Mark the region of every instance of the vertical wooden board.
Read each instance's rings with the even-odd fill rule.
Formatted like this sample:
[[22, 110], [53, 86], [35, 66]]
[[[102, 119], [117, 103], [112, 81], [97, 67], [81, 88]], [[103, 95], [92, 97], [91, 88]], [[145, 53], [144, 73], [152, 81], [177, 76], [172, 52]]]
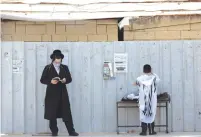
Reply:
[[[58, 49], [58, 47], [59, 47], [57, 42], [43, 42], [42, 44], [46, 45], [47, 50], [46, 55], [46, 57], [47, 63], [43, 65], [47, 65], [52, 63], [52, 59], [50, 57], [54, 50]], [[51, 132], [49, 128], [49, 121], [46, 121], [45, 123], [46, 125], [44, 131], [45, 132]], [[59, 119], [57, 119], [57, 125], [59, 129], [59, 133], [60, 132], [61, 126], [61, 120]], [[42, 91], [44, 94], [44, 98], [45, 100], [46, 90], [46, 89], [43, 91]], [[42, 85], [46, 88], [47, 87], [46, 85]], [[42, 75], [42, 72], [41, 73]]]
[[[140, 65], [139, 69], [138, 74], [139, 72], [138, 76], [142, 75], [143, 73], [143, 66], [146, 64], [150, 64], [151, 66], [150, 62], [151, 64], [151, 60], [150, 53], [151, 52], [150, 49], [151, 49], [150, 42], [139, 41], [137, 42], [138, 46], [138, 53], [137, 53], [139, 61], [139, 67]], [[158, 112], [156, 117], [159, 117], [160, 116]], [[158, 123], [158, 119], [156, 119], [156, 123]]]
[[13, 42], [13, 49], [12, 54], [13, 52], [12, 61], [12, 66], [13, 72], [12, 77], [13, 83], [12, 87], [13, 85], [13, 133], [24, 133], [24, 94], [25, 96], [24, 91], [24, 42]]
[[[160, 64], [164, 61], [162, 60], [163, 58], [162, 54], [161, 56], [160, 47], [160, 43], [156, 43], [154, 40], [153, 42], [149, 42], [147, 46], [149, 47], [149, 52], [151, 53], [148, 53], [150, 60], [150, 64], [152, 68], [152, 72], [156, 74], [162, 79], [163, 79], [161, 72], [162, 64]], [[158, 86], [158, 93], [162, 92], [160, 91], [163, 90], [163, 86], [161, 82]]]
[[[117, 101], [120, 101], [125, 94], [127, 93], [127, 89], [126, 78], [127, 73], [117, 73], [115, 74], [116, 76], [116, 87], [117, 97]], [[122, 108], [120, 109], [119, 110], [119, 124], [122, 125], [127, 125], [127, 109]], [[114, 48], [114, 53], [125, 53], [126, 51], [126, 50], [125, 46], [123, 42], [119, 43], [117, 44], [119, 45], [115, 45]], [[120, 131], [123, 132], [127, 132], [127, 128], [121, 128]]]
[[[61, 42], [50, 42], [52, 43], [47, 43], [47, 56], [48, 64], [52, 62], [52, 61], [50, 57], [54, 50], [61, 50], [61, 51], [63, 55], [63, 52], [61, 48], [63, 47], [61, 46], [65, 46], [65, 43]], [[59, 132], [65, 132], [66, 130], [65, 126], [62, 120], [63, 119], [57, 119], [57, 125], [59, 129]], [[64, 57], [65, 58], [61, 61], [63, 62], [64, 61], [65, 63], [66, 58]], [[49, 131], [49, 128], [48, 129]]]
[[139, 55], [140, 63], [140, 71], [141, 69], [140, 74], [142, 74], [143, 70], [143, 66], [146, 64], [150, 64], [150, 47], [149, 43], [143, 42], [144, 41], [140, 41], [138, 42], [140, 50], [139, 53], [141, 54]]
[[135, 79], [136, 81], [137, 77], [138, 77], [142, 74], [141, 59], [140, 61], [141, 49], [142, 45], [138, 42], [137, 41], [135, 42], [131, 42], [131, 47], [135, 47], [134, 46], [136, 47], [136, 51], [133, 51], [132, 57], [133, 55], [135, 58], [136, 59], [132, 62], [136, 63], [134, 65], [133, 75], [133, 79]]
[[13, 131], [13, 98], [12, 89], [13, 91], [12, 84], [12, 48], [12, 42], [5, 42], [3, 43], [2, 44], [2, 78], [3, 76], [2, 85], [2, 121], [2, 133], [12, 133]]
[[48, 63], [46, 64], [51, 64], [52, 63], [52, 59], [50, 57], [54, 50], [58, 49], [58, 47], [59, 47], [57, 42], [48, 42], [45, 44], [49, 44], [47, 46], [47, 61]]
[[91, 76], [92, 74], [91, 81], [92, 90], [91, 97], [91, 105], [92, 111], [91, 115], [92, 121], [91, 119], [92, 128], [92, 132], [103, 132], [104, 127], [105, 128], [103, 124], [104, 123], [106, 118], [104, 116], [103, 112], [105, 108], [104, 106], [105, 102], [103, 102], [103, 96], [105, 96], [103, 88], [103, 77], [102, 73], [103, 63], [103, 44], [101, 43], [91, 43], [94, 45], [92, 45], [93, 47], [91, 51]]
[[[132, 65], [134, 65], [132, 71], [133, 72], [132, 75], [131, 74], [133, 80], [135, 80], [132, 82], [136, 82], [137, 76], [138, 78], [141, 74], [142, 76], [143, 68], [144, 63], [142, 63], [141, 58], [142, 54], [143, 46], [142, 42], [136, 41], [135, 42], [131, 42], [131, 47], [134, 48], [134, 45], [136, 50], [135, 51], [133, 50], [132, 49], [133, 53], [131, 53], [130, 52], [129, 57], [132, 56], [135, 58], [131, 61], [128, 62], [131, 63], [131, 62], [135, 64]], [[141, 123], [139, 119], [139, 108], [136, 108], [135, 113], [134, 111], [135, 119], [135, 123], [133, 124], [138, 124], [140, 125]], [[141, 131], [141, 127], [137, 128], [136, 127], [136, 131], [139, 131], [137, 132]], [[137, 86], [132, 89], [135, 90], [136, 90]], [[130, 69], [130, 66], [129, 67]]]
[[2, 85], [1, 85], [3, 77], [2, 76], [2, 53], [1, 55], [2, 50], [2, 46], [3, 42], [1, 42], [0, 45], [0, 112], [1, 110], [0, 117], [0, 133], [2, 133]]
[[[52, 63], [52, 59], [50, 57], [54, 50], [61, 50], [60, 47], [60, 42], [43, 42], [43, 44], [47, 45], [47, 64], [45, 65], [50, 64]], [[63, 123], [62, 119], [57, 119], [57, 125], [59, 129], [59, 132], [62, 132], [63, 130], [64, 123]], [[49, 128], [49, 121], [47, 121], [46, 124], [46, 130], [47, 132], [51, 132]], [[46, 94], [46, 91], [45, 92]]]
[[[170, 44], [171, 46], [171, 41], [167, 41], [165, 42], [160, 42], [160, 52], [161, 58], [160, 56], [161, 63], [160, 67], [161, 73], [161, 75], [159, 76], [161, 80], [159, 84], [162, 85], [161, 91], [159, 91], [159, 93], [166, 92], [168, 92], [171, 97], [172, 92], [171, 94], [171, 55], [170, 57], [171, 53], [171, 49]], [[171, 110], [171, 106], [169, 103], [168, 108], [169, 106], [168, 111], [169, 112], [168, 115], [169, 131], [173, 130], [172, 129], [171, 122], [172, 124]], [[161, 116], [161, 121], [165, 122], [165, 117], [162, 117]], [[166, 114], [164, 112], [163, 116]], [[163, 121], [162, 119], [163, 118]]]
[[72, 84], [72, 93], [73, 91], [72, 97], [72, 101], [73, 101], [71, 106], [72, 106], [71, 108], [73, 116], [74, 124], [75, 127], [78, 132], [81, 132], [81, 125], [82, 121], [81, 114], [82, 114], [81, 109], [81, 92], [82, 88], [81, 86], [82, 78], [81, 80], [82, 73], [81, 60], [82, 58], [79, 47], [80, 44], [78, 43], [74, 43], [71, 49], [72, 53], [72, 59], [71, 66]]
[[[163, 44], [164, 46], [166, 42], [167, 42], [169, 41], [164, 41], [162, 45], [161, 42], [157, 43], [157, 41], [154, 41], [154, 45], [157, 46], [157, 53], [156, 53], [158, 64], [156, 61], [155, 63], [153, 71], [155, 73], [159, 76], [160, 80], [161, 80], [159, 84], [157, 86], [158, 90], [157, 91], [157, 95], [160, 94], [164, 93], [165, 92], [164, 89], [165, 91], [164, 87], [164, 83], [162, 81], [164, 79], [163, 72], [163, 65], [164, 61], [163, 50]], [[166, 124], [166, 112], [165, 108], [160, 108], [160, 123], [162, 124]], [[165, 127], [161, 127], [160, 130], [161, 131], [163, 131], [161, 132], [165, 131], [166, 128]], [[165, 105], [164, 103], [160, 105]], [[159, 111], [159, 108], [158, 109]]]
[[[106, 132], [115, 132], [116, 130], [116, 123], [117, 125], [116, 116], [116, 101], [117, 103], [116, 94], [116, 81], [115, 79], [111, 80], [103, 80], [103, 71], [102, 69], [101, 72], [101, 80], [103, 81], [101, 86], [103, 86], [102, 91], [102, 102], [103, 106], [102, 110], [102, 114], [104, 118], [103, 122], [103, 131]], [[111, 61], [113, 67], [114, 58], [114, 46], [117, 44], [114, 42], [110, 43], [105, 43], [100, 45], [102, 49], [103, 53], [102, 54], [103, 58], [101, 64], [102, 65], [104, 61]], [[101, 66], [101, 69], [104, 67], [102, 66]], [[114, 68], [113, 68], [113, 72], [114, 72]]]
[[[73, 43], [60, 42], [57, 44], [59, 44], [57, 49], [61, 50], [62, 54], [64, 55], [64, 59], [62, 60], [62, 64], [67, 65], [68, 66], [70, 71], [71, 71], [71, 54], [72, 54], [71, 50], [71, 46], [73, 46]], [[72, 97], [71, 95], [72, 89], [71, 91], [72, 85], [71, 87], [72, 83], [71, 83], [67, 85], [69, 95], [70, 103], [72, 101]]]
[[194, 110], [195, 116], [194, 114], [195, 120], [195, 131], [200, 132], [201, 130], [201, 103], [200, 99], [201, 97], [201, 93], [200, 88], [201, 90], [201, 83], [200, 85], [201, 81], [201, 41], [196, 41], [191, 43], [194, 45], [194, 82], [195, 80], [194, 84], [195, 98], [194, 97], [195, 101], [195, 112]]
[[[68, 43], [66, 42], [53, 42], [49, 44], [48, 47], [48, 57], [52, 54], [54, 50], [61, 50], [62, 54], [64, 55], [64, 59], [62, 60], [62, 64], [70, 66], [68, 65], [69, 61], [69, 51], [70, 47]], [[66, 133], [67, 131], [66, 126], [65, 128], [65, 124], [64, 124], [62, 119], [57, 119], [57, 120], [59, 131], [60, 132]], [[70, 93], [71, 89], [70, 90], [69, 85], [72, 85], [70, 84], [68, 85], [67, 86], [68, 92], [70, 101], [71, 103], [71, 91]], [[70, 67], [69, 70], [71, 70]]]
[[[58, 47], [59, 47], [57, 42], [43, 42], [42, 44], [46, 45], [47, 47], [46, 46], [47, 50], [46, 54], [47, 52], [46, 57], [47, 63], [45, 65], [51, 64], [52, 63], [52, 59], [50, 57], [54, 50], [58, 49]], [[49, 121], [46, 121], [46, 126], [44, 132], [51, 132], [49, 128]], [[61, 126], [61, 120], [59, 119], [57, 119], [57, 125], [59, 129], [59, 133], [60, 132]], [[45, 98], [46, 90], [45, 90], [41, 92], [44, 92], [44, 100]], [[46, 86], [45, 87], [46, 89]]]
[[[75, 74], [79, 71], [74, 71], [74, 68], [73, 63], [74, 63], [79, 66], [78, 62], [76, 61], [78, 56], [80, 57], [82, 56], [80, 56], [76, 53], [75, 57], [74, 59], [73, 51], [73, 47], [77, 45], [77, 46], [81, 43], [66, 43], [68, 44], [63, 47], [64, 51], [65, 59], [64, 64], [66, 64], [69, 68], [73, 82], [68, 85], [67, 85], [70, 101], [71, 105], [71, 109], [74, 125], [77, 132], [77, 126], [78, 128], [80, 121], [76, 118], [80, 118], [81, 117], [76, 117], [74, 116], [79, 115], [77, 111], [77, 108], [81, 107], [80, 106], [79, 101], [80, 99], [81, 98], [76, 95], [79, 94], [80, 94], [80, 90], [77, 90], [77, 91], [73, 88], [76, 87], [77, 89], [76, 83], [78, 83], [74, 81], [79, 80], [77, 76], [76, 78], [74, 75]], [[75, 107], [76, 103], [78, 103], [79, 107]], [[75, 72], [74, 74], [72, 73]], [[80, 88], [82, 87], [77, 87]], [[79, 129], [78, 130], [79, 132]]]
[[183, 131], [183, 94], [183, 54], [182, 43], [179, 41], [175, 41], [171, 43], [171, 71], [172, 69], [171, 73], [172, 89], [172, 109], [173, 121], [172, 125], [173, 127], [173, 131], [179, 132]]
[[36, 133], [36, 85], [37, 81], [36, 76], [36, 48], [35, 44], [26, 42], [24, 47], [25, 53], [25, 73], [25, 99], [24, 103], [25, 107], [25, 133]]
[[193, 86], [194, 78], [194, 49], [192, 43], [193, 42], [188, 41], [184, 41], [183, 44], [183, 52], [184, 50], [183, 57], [183, 65], [184, 71], [183, 76], [184, 88], [183, 92], [184, 114], [184, 131], [191, 132], [193, 132], [195, 127], [194, 126], [194, 121], [195, 123], [194, 116], [194, 109], [195, 111], [194, 104], [194, 84]]
[[[150, 64], [152, 68], [152, 72], [156, 74], [162, 79], [164, 78], [162, 77], [161, 76], [161, 69], [162, 57], [160, 51], [160, 44], [158, 41], [157, 43], [154, 41], [152, 41], [147, 43], [147, 48], [149, 49], [149, 53], [148, 54], [150, 58]], [[157, 111], [155, 119], [156, 125], [159, 124], [163, 124], [163, 125], [165, 124], [164, 120], [165, 122], [165, 117], [164, 108], [157, 108]], [[157, 86], [157, 93], [158, 95], [161, 91], [162, 89], [162, 83], [159, 83]], [[162, 128], [155, 128], [159, 131], [161, 131], [164, 129]], [[163, 105], [165, 104], [160, 104]]]
[[[137, 91], [138, 87], [137, 86], [133, 86], [133, 83], [136, 82], [137, 76], [138, 78], [138, 73], [139, 69], [137, 64], [139, 63], [137, 54], [136, 53], [138, 52], [136, 52], [138, 48], [138, 42], [127, 42], [125, 46], [126, 47], [126, 51], [128, 54], [128, 68], [127, 79], [126, 81], [128, 93], [138, 92]], [[139, 115], [139, 111], [138, 107], [136, 108], [131, 108], [127, 109], [127, 124], [130, 125], [140, 125]], [[133, 128], [132, 127], [128, 128], [129, 132], [130, 130], [139, 131], [139, 128]]]
[[89, 44], [83, 44], [83, 45], [79, 47], [80, 53], [82, 56], [80, 69], [82, 69], [82, 75], [80, 76], [81, 78], [81, 88], [82, 86], [81, 93], [81, 103], [81, 117], [82, 121], [81, 123], [82, 131], [80, 132], [91, 132], [91, 98], [91, 70], [90, 72], [91, 68], [91, 57], [90, 59], [91, 54], [90, 51], [91, 53], [92, 44], [90, 43], [91, 44], [87, 43]]
[[[72, 70], [71, 66], [72, 68], [71, 63], [71, 53], [72, 55], [71, 47], [75, 44], [73, 43], [59, 42], [59, 45], [58, 50], [59, 48], [64, 56], [64, 59], [62, 61], [63, 64], [68, 66], [69, 68], [70, 73], [72, 71], [71, 68]], [[73, 102], [72, 97], [73, 92], [72, 89], [72, 83], [71, 83], [67, 85], [66, 85], [68, 92], [71, 105], [71, 107]], [[67, 130], [64, 123], [63, 122], [61, 118], [60, 120], [60, 130], [61, 132], [65, 132], [66, 134]], [[72, 112], [72, 115], [74, 115], [74, 112]]]
[[133, 90], [138, 90], [136, 89], [138, 88], [133, 86], [134, 81], [135, 83], [138, 76], [139, 76], [138, 74], [140, 70], [139, 70], [140, 68], [138, 64], [140, 63], [138, 57], [137, 53], [138, 49], [138, 42], [127, 42], [125, 46], [126, 47], [126, 51], [128, 54], [128, 67], [127, 80], [126, 84], [127, 84], [128, 91], [129, 93], [135, 91]]
[[37, 133], [46, 132], [47, 130], [47, 122], [44, 118], [44, 102], [46, 87], [46, 85], [42, 85], [40, 82], [40, 79], [45, 66], [47, 65], [47, 44], [45, 43], [32, 43], [36, 45], [36, 50], [37, 54], [36, 58], [37, 70], [36, 68], [37, 76], [37, 80], [36, 78], [37, 84], [36, 98], [37, 106], [36, 104], [37, 114], [36, 112], [37, 121], [36, 126], [37, 124]]

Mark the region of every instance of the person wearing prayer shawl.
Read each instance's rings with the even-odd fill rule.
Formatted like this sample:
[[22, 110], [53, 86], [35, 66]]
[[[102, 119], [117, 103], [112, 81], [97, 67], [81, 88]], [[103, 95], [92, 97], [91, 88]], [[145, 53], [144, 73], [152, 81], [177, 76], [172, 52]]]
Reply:
[[155, 135], [156, 133], [154, 130], [154, 122], [156, 113], [157, 105], [157, 85], [160, 80], [158, 76], [156, 74], [152, 73], [152, 69], [150, 65], [146, 64], [145, 66], [144, 64], [143, 70], [144, 74], [137, 78], [136, 84], [135, 82], [134, 85], [137, 85], [139, 89], [139, 106], [140, 118], [142, 130], [143, 131], [139, 134], [143, 136], [147, 135], [147, 126], [149, 129], [149, 134], [151, 135]]
[[66, 84], [69, 84], [72, 80], [71, 75], [69, 71], [68, 66], [62, 64], [62, 60], [64, 57], [60, 50], [54, 50], [50, 57], [52, 59], [52, 63], [46, 66], [45, 67], [42, 74], [40, 81], [43, 84], [47, 85], [45, 99], [45, 111], [44, 118], [48, 120], [49, 120], [49, 126], [52, 133], [52, 136], [58, 136], [57, 118], [62, 118], [65, 124], [67, 129], [70, 136], [78, 136], [78, 133], [76, 133], [74, 127], [72, 118], [70, 105], [69, 98], [66, 86]]

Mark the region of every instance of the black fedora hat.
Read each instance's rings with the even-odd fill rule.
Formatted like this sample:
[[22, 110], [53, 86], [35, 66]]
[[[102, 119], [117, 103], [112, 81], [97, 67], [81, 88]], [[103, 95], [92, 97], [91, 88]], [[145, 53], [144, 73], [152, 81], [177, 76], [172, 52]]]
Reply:
[[60, 50], [54, 50], [52, 54], [50, 56], [51, 60], [52, 59], [55, 57], [59, 57], [57, 56], [61, 57], [62, 60], [64, 57], [64, 56], [61, 52]]

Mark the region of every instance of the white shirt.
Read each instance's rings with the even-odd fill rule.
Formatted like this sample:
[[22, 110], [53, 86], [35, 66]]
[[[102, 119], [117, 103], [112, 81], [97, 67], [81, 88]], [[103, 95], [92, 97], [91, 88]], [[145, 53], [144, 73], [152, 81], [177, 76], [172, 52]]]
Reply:
[[58, 75], [60, 71], [60, 64], [57, 64], [53, 63], [55, 69], [57, 73]]

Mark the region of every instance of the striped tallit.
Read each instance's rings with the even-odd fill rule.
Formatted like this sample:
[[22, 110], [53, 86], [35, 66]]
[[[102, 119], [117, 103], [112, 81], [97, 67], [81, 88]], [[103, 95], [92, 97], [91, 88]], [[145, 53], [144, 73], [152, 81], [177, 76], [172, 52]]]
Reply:
[[154, 74], [148, 75], [145, 74], [137, 78], [137, 82], [139, 87], [139, 100], [140, 116], [140, 120], [143, 122], [148, 123], [152, 123], [154, 121], [156, 112], [157, 98], [157, 89], [156, 85], [159, 80], [158, 76]]

